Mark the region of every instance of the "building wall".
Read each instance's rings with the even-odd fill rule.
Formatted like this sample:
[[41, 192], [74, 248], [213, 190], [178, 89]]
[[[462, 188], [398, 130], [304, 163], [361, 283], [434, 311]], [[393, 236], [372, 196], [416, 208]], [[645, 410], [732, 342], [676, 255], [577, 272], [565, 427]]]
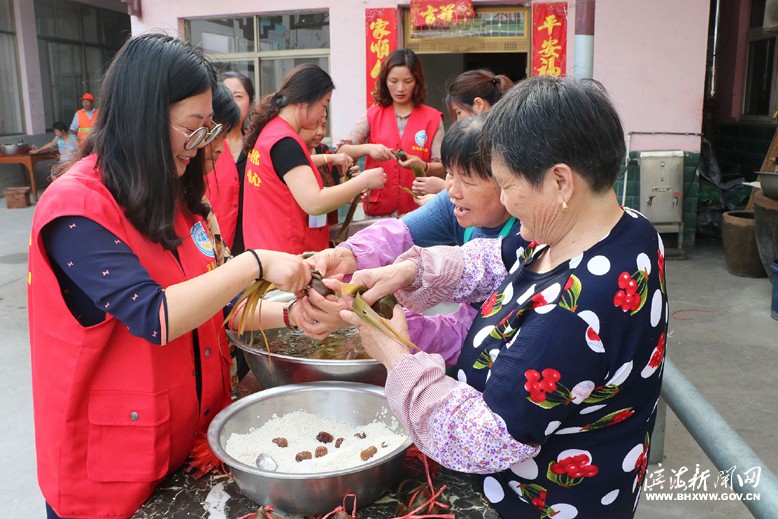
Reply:
[[[626, 132], [670, 132], [695, 134], [701, 131], [707, 39], [709, 0], [634, 0], [630, 2], [619, 0], [597, 0], [595, 15], [594, 57], [594, 77], [605, 85], [622, 117]], [[364, 9], [368, 7], [397, 7], [396, 0], [288, 0], [271, 10], [266, 2], [247, 2], [243, 0], [177, 0], [155, 1], [145, 0], [142, 18], [132, 17], [132, 34], [156, 30], [179, 34], [183, 27], [182, 19], [253, 14], [265, 12], [329, 9], [331, 30], [330, 67], [336, 88], [333, 94], [331, 115], [332, 137], [335, 142], [346, 135], [364, 111], [365, 80], [364, 76], [365, 40]], [[632, 135], [629, 139], [630, 151], [679, 149], [696, 155], [700, 149], [699, 137], [672, 135]], [[568, 22], [568, 73], [573, 73], [574, 59], [575, 0], [570, 0]], [[504, 4], [530, 3], [505, 1]], [[408, 7], [407, 1], [399, 6]]]
[[[47, 124], [44, 114], [43, 89], [41, 77], [37, 29], [35, 18], [34, 0], [13, 0], [13, 5], [17, 38], [18, 55], [22, 98], [22, 109], [25, 133], [18, 136], [5, 136], [0, 138], [0, 142], [8, 143], [13, 142], [22, 137], [25, 143], [41, 146], [51, 141], [54, 133], [44, 134]], [[21, 186], [25, 168], [16, 164], [0, 164], [0, 192], [7, 187]], [[118, 12], [127, 13], [127, 5], [120, 0], [72, 0], [72, 1]], [[39, 194], [46, 185], [51, 163], [47, 161], [42, 161], [36, 165], [34, 174]]]
[[748, 44], [747, 37], [750, 9], [750, 0], [734, 0], [726, 2], [720, 2], [719, 24], [716, 61], [715, 102], [715, 117], [718, 121], [727, 122], [739, 121], [741, 118], [744, 92], [746, 57]]
[[756, 180], [755, 172], [760, 170], [776, 130], [775, 121], [757, 120], [742, 116], [745, 92], [745, 84], [750, 8], [751, 0], [733, 0], [720, 3], [719, 40], [717, 44], [715, 94], [711, 104], [708, 127], [706, 133], [713, 146], [715, 154], [723, 176], [730, 179], [740, 177], [748, 181]]
[[[684, 150], [683, 236], [684, 249], [694, 245], [697, 214], [698, 181], [695, 172], [699, 162], [706, 62], [709, 0], [655, 0], [635, 2], [623, 2], [619, 0], [596, 0], [593, 76], [607, 88], [621, 116], [627, 137], [629, 160], [626, 174], [614, 185], [620, 200], [629, 207], [640, 209], [640, 172], [636, 158], [639, 151], [662, 150]], [[677, 236], [667, 238], [671, 248], [679, 243]], [[662, 132], [669, 132], [688, 135], [669, 135]]]
[[[34, 4], [34, 0], [14, 0], [14, 8], [19, 54], [19, 62], [21, 81], [25, 86], [22, 90], [23, 94], [23, 110], [25, 125], [25, 134], [36, 135], [43, 133], [50, 122], [45, 121], [38, 44]], [[126, 5], [119, 0], [71, 0], [75, 2], [110, 10], [126, 13]]]
[[[629, 2], [618, 0], [597, 0], [595, 18], [594, 77], [605, 84], [620, 111], [627, 132], [666, 132], [699, 133], [701, 128], [709, 0], [644, 0]], [[330, 11], [331, 37], [331, 70], [336, 89], [333, 95], [332, 125], [334, 141], [345, 136], [365, 109], [362, 103], [352, 101], [364, 99], [365, 82], [364, 75], [365, 48], [364, 8], [369, 7], [395, 7], [399, 3], [389, 0], [286, 0], [284, 11], [326, 9]], [[178, 32], [181, 18], [228, 16], [238, 14], [254, 14], [266, 10], [259, 4], [250, 4], [242, 0], [223, 0], [217, 3], [203, 0], [172, 0], [164, 2], [143, 2], [143, 19], [133, 18], [133, 34], [157, 28]], [[699, 136], [636, 136], [630, 141], [632, 150], [671, 149], [699, 152]], [[568, 30], [568, 72], [572, 72], [575, 16], [575, 2], [571, 0]]]
[[281, 11], [328, 10], [330, 15], [330, 72], [336, 87], [332, 97], [330, 115], [333, 143], [345, 137], [365, 110], [365, 30], [364, 11], [366, 7], [394, 7], [398, 4], [392, 1], [358, 0], [287, 0], [281, 8], [267, 8], [265, 3], [254, 3], [243, 0], [223, 0], [216, 2], [209, 0], [171, 0], [163, 2], [143, 2], [143, 18], [132, 17], [132, 34], [159, 29], [174, 33], [183, 31], [182, 19], [242, 15]]
[[[707, 41], [709, 0], [647, 0], [627, 2], [620, 0], [596, 0], [594, 58], [594, 77], [603, 83], [608, 90], [622, 118], [626, 132], [662, 132], [701, 133]], [[656, 150], [681, 150], [691, 152], [700, 152], [700, 136], [652, 135], [634, 135], [629, 141], [631, 151]]]

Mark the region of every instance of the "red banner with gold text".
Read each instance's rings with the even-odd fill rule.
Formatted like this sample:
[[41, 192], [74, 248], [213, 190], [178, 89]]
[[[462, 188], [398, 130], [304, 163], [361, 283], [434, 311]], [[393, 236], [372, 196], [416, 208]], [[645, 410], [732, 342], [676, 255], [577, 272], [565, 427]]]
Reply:
[[379, 74], [381, 66], [385, 58], [393, 51], [397, 49], [398, 33], [397, 26], [398, 12], [396, 8], [365, 8], [366, 33], [366, 101], [368, 108], [374, 104], [372, 94], [376, 79]]
[[453, 23], [474, 18], [475, 14], [471, 0], [411, 0], [410, 11], [411, 19], [411, 23], [413, 27], [449, 26]]
[[556, 2], [554, 3], [535, 3], [532, 7], [532, 76], [544, 75], [559, 76], [564, 76], [566, 72], [567, 38], [567, 2]]

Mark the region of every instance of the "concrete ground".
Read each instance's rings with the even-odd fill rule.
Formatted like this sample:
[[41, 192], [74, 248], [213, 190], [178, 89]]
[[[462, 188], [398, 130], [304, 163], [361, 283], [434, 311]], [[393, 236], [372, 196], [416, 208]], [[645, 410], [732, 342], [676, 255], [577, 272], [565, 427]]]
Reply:
[[[666, 267], [671, 319], [667, 351], [677, 366], [773, 472], [778, 471], [778, 452], [775, 448], [778, 416], [774, 395], [778, 392], [775, 370], [778, 357], [778, 322], [770, 318], [771, 286], [767, 279], [740, 278], [728, 273], [720, 242], [702, 239], [688, 254], [688, 260], [668, 260]], [[3, 433], [0, 437], [0, 457], [4, 460], [0, 476], [0, 517], [44, 517], [44, 502], [36, 484], [31, 397], [29, 343], [26, 308], [26, 274], [28, 238], [33, 208], [7, 210], [0, 201], [0, 223], [5, 238], [0, 252], [0, 329], [4, 339], [0, 345], [3, 361], [0, 365], [0, 416], [4, 417]], [[646, 473], [651, 481], [658, 481], [658, 469], [663, 468], [667, 481], [675, 473], [689, 470], [680, 479], [688, 482], [698, 464], [700, 471], [710, 470], [709, 492], [722, 493], [721, 489], [710, 488], [719, 473], [673, 414], [668, 409], [663, 466], [649, 465]], [[637, 511], [637, 519], [687, 518], [730, 519], [750, 517], [749, 511], [740, 503], [708, 500], [684, 501], [650, 501], [643, 497]]]

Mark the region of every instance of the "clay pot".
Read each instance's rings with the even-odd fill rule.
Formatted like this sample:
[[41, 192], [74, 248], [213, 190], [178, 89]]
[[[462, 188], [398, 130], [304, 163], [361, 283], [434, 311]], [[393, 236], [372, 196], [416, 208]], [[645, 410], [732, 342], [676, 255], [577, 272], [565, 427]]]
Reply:
[[742, 277], [766, 277], [766, 273], [759, 256], [756, 241], [754, 211], [730, 211], [723, 214], [722, 237], [727, 268], [731, 274]]

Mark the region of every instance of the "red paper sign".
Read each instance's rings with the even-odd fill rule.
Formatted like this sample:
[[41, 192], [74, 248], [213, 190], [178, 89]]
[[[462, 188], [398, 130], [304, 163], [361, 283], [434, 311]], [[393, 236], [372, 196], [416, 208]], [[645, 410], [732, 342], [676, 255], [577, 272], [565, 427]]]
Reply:
[[376, 79], [380, 72], [381, 66], [385, 58], [393, 51], [397, 49], [398, 32], [397, 27], [398, 12], [396, 8], [365, 8], [366, 30], [366, 87], [367, 107], [373, 106], [374, 102], [372, 95]]
[[559, 2], [555, 3], [533, 3], [532, 30], [532, 76], [544, 75], [559, 76], [565, 75], [566, 69], [567, 39], [567, 2]]
[[411, 24], [415, 27], [448, 26], [455, 22], [467, 19], [473, 19], [475, 16], [471, 0], [411, 0], [410, 12], [411, 16]]

